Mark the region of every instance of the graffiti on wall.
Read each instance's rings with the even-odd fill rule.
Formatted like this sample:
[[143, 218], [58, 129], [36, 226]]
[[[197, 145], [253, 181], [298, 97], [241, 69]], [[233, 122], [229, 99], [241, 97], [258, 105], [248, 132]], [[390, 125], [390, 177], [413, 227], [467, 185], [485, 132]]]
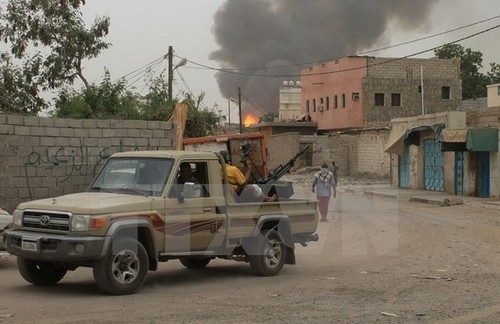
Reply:
[[[58, 169], [59, 172], [54, 172], [56, 181], [56, 185], [67, 183], [73, 176], [95, 176], [106, 160], [110, 157], [113, 152], [113, 148], [109, 146], [103, 147], [92, 148], [84, 144], [84, 141], [80, 139], [80, 143], [78, 147], [59, 147], [51, 150], [47, 149], [43, 153], [33, 151], [25, 158], [24, 165], [24, 174], [26, 181], [26, 185], [28, 190], [29, 198], [33, 200], [33, 191], [29, 173], [30, 168], [36, 170], [41, 168], [45, 169], [54, 170]], [[114, 149], [118, 152], [124, 152], [123, 142], [120, 139], [120, 145]], [[131, 149], [127, 146], [127, 150], [141, 150], [136, 146]], [[157, 148], [148, 147], [144, 149], [159, 149]], [[96, 149], [98, 153], [94, 153]]]

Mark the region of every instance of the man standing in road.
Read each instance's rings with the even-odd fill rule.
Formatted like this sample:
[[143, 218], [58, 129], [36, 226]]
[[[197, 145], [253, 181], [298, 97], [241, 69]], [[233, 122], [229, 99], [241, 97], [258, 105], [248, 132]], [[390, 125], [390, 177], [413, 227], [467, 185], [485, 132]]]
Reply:
[[328, 221], [327, 218], [329, 202], [331, 194], [333, 188], [333, 193], [334, 199], [336, 196], [336, 183], [333, 174], [328, 169], [328, 164], [324, 162], [321, 166], [321, 170], [314, 175], [312, 188], [312, 192], [316, 193], [318, 201], [319, 209], [321, 215], [321, 219], [320, 221], [324, 222]]

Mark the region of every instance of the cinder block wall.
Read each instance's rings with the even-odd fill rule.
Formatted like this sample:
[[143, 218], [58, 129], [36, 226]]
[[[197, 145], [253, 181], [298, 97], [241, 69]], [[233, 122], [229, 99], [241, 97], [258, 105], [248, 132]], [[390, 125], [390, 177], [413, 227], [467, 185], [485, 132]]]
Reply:
[[384, 152], [384, 147], [388, 139], [389, 134], [389, 130], [383, 129], [378, 130], [365, 130], [350, 134], [343, 134], [316, 136], [302, 136], [301, 141], [313, 142], [313, 165], [320, 167], [322, 162], [326, 162], [330, 164], [334, 159], [339, 167], [338, 174], [340, 176], [356, 175], [368, 173], [389, 179], [390, 163], [390, 155]]
[[30, 117], [0, 114], [0, 207], [10, 212], [22, 201], [51, 197], [85, 190], [93, 177], [111, 153], [133, 150], [146, 150], [171, 149], [173, 145], [174, 132], [172, 123], [155, 121], [89, 120]]
[[500, 128], [500, 107], [493, 107], [495, 108], [490, 108], [474, 111], [467, 111], [467, 126], [470, 127], [486, 127], [484, 128], [493, 127]]
[[[273, 135], [269, 137], [268, 150], [267, 154], [268, 156], [268, 167], [270, 170], [274, 169], [281, 164], [287, 163], [299, 150], [300, 133], [285, 133], [283, 134]], [[296, 165], [298, 166], [298, 162]]]

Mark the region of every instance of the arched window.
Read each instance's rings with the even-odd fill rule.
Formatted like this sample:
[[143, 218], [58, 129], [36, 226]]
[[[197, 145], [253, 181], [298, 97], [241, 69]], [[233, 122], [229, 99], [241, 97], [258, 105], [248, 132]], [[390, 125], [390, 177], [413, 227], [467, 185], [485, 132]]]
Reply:
[[313, 112], [316, 112], [316, 101], [317, 100], [313, 99]]
[[330, 103], [329, 96], [327, 96], [326, 99], [326, 110], [329, 111]]
[[337, 109], [338, 107], [338, 97], [336, 94], [334, 97], [334, 109]]
[[346, 106], [346, 99], [345, 94], [342, 94], [342, 108], [345, 108]]

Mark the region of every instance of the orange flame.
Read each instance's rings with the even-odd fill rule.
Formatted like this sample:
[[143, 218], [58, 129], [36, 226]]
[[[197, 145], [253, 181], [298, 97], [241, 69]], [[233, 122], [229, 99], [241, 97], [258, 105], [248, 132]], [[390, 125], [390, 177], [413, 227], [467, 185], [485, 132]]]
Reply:
[[250, 114], [248, 114], [247, 116], [246, 114], [243, 124], [247, 127], [254, 125], [258, 123], [258, 119], [257, 117]]

